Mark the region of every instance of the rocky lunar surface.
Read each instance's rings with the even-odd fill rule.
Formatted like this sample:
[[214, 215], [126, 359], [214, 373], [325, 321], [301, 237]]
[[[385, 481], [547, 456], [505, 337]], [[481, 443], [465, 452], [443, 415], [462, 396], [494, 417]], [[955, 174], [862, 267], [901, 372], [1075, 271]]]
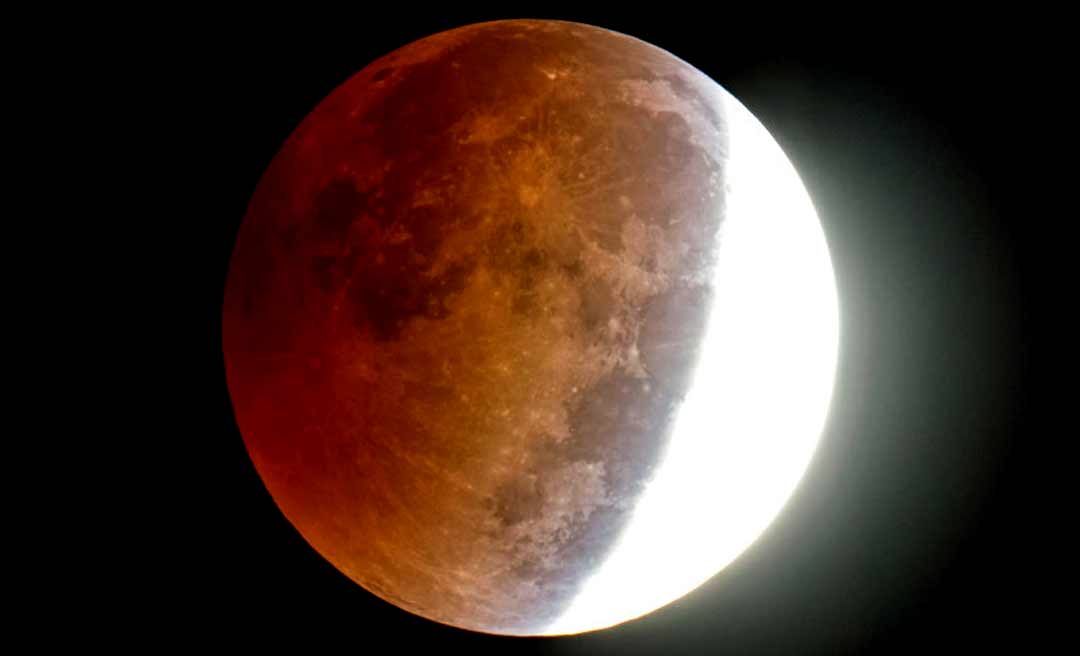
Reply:
[[687, 390], [708, 316], [717, 231], [724, 216], [725, 125], [717, 85], [663, 50], [620, 34], [576, 24], [546, 21], [506, 21], [466, 27], [421, 40], [374, 62], [334, 91], [296, 129], [266, 171], [249, 206], [232, 258], [224, 307], [224, 352], [235, 415], [254, 464], [284, 514], [322, 555], [364, 588], [414, 613], [457, 626], [494, 633], [539, 634], [566, 608], [583, 582], [610, 552], [661, 457], [679, 401]]

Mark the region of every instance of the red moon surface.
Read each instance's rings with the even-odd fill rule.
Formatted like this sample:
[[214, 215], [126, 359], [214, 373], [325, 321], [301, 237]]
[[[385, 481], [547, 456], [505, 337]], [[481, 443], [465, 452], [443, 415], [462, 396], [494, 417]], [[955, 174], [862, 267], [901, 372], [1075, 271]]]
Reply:
[[372, 63], [337, 88], [308, 115], [273, 158], [251, 200], [232, 254], [223, 309], [223, 344], [228, 385], [239, 427], [253, 463], [283, 514], [321, 555], [363, 588], [408, 611], [453, 626], [500, 634], [540, 634], [557, 619], [612, 550], [663, 455], [680, 401], [688, 392], [709, 316], [717, 233], [724, 221], [727, 133], [715, 83], [671, 54], [628, 36], [579, 24], [550, 21], [501, 21], [464, 27], [417, 41]]

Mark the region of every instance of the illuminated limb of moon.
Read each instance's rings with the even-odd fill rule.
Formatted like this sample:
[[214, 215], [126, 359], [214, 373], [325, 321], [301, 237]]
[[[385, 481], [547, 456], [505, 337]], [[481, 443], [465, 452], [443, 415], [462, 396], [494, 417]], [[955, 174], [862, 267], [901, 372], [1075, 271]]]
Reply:
[[642, 615], [678, 599], [720, 571], [756, 539], [779, 511], [804, 473], [822, 431], [832, 391], [838, 344], [838, 308], [830, 257], [814, 208], [793, 166], [763, 126], [734, 97], [724, 97], [731, 147], [727, 170], [727, 214], [717, 240], [718, 253], [714, 284], [715, 298], [690, 391], [681, 406], [661, 465], [647, 486], [613, 552], [585, 584], [567, 611], [544, 631], [552, 634], [575, 633], [608, 626]]
[[477, 631], [526, 635], [587, 631], [630, 619], [677, 598], [719, 570], [749, 544], [776, 514], [806, 467], [828, 406], [837, 340], [836, 299], [825, 241], [806, 192], [778, 146], [750, 114], [714, 82], [670, 54], [630, 37], [593, 27], [553, 21], [506, 21], [469, 26], [420, 40], [371, 64], [337, 89], [304, 120], [274, 158], [252, 198], [232, 256], [223, 313], [223, 345], [230, 393], [240, 431], [257, 470], [281, 511], [317, 551], [362, 587], [414, 614]]

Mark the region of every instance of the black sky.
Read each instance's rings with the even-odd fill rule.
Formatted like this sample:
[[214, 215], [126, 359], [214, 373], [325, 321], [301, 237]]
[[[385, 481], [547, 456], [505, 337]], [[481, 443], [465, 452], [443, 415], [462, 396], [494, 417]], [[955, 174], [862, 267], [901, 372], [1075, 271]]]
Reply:
[[[145, 630], [205, 644], [295, 640], [375, 652], [374, 640], [400, 651], [584, 654], [689, 653], [906, 653], [1035, 646], [1044, 639], [1047, 610], [1036, 542], [1046, 510], [1033, 505], [1032, 443], [1054, 429], [1035, 409], [1033, 349], [1037, 292], [1034, 220], [1051, 212], [1028, 192], [1041, 176], [1028, 129], [1046, 117], [1036, 99], [1052, 78], [1041, 51], [1019, 46], [1016, 33], [1038, 28], [1012, 17], [866, 14], [719, 14], [681, 8], [675, 13], [501, 8], [497, 11], [423, 10], [314, 14], [300, 6], [248, 14], [163, 17], [137, 39], [165, 46], [160, 68], [132, 75], [166, 88], [146, 106], [168, 118], [155, 126], [179, 171], [150, 190], [176, 206], [169, 230], [183, 253], [168, 278], [177, 290], [167, 332], [178, 362], [169, 376], [183, 402], [170, 420], [169, 508], [160, 559], [141, 565]], [[320, 558], [278, 512], [248, 460], [230, 410], [220, 348], [220, 311], [228, 256], [248, 199], [273, 154], [300, 120], [338, 84], [380, 55], [426, 35], [479, 20], [515, 17], [571, 19], [625, 32], [664, 48], [708, 74], [742, 101], [774, 135], [800, 172], [822, 220], [838, 279], [842, 320], [841, 357], [831, 415], [821, 445], [795, 496], [759, 542], [719, 576], [674, 605], [616, 629], [573, 638], [518, 640], [471, 634], [416, 618], [366, 593]]]

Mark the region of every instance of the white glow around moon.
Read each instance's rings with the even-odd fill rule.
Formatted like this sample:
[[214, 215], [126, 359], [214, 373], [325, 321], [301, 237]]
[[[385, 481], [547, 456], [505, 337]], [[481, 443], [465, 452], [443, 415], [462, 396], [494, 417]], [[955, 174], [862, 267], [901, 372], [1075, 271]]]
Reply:
[[838, 348], [838, 304], [832, 266], [820, 222], [798, 174], [777, 143], [748, 110], [726, 92], [720, 92], [727, 114], [729, 145], [727, 213], [719, 238], [719, 255], [714, 284], [717, 291], [694, 380], [677, 416], [668, 450], [613, 552], [583, 587], [567, 611], [543, 632], [547, 634], [568, 634], [599, 629], [636, 618], [680, 598], [719, 572], [755, 541], [782, 508], [803, 475], [822, 432], [832, 392]]

